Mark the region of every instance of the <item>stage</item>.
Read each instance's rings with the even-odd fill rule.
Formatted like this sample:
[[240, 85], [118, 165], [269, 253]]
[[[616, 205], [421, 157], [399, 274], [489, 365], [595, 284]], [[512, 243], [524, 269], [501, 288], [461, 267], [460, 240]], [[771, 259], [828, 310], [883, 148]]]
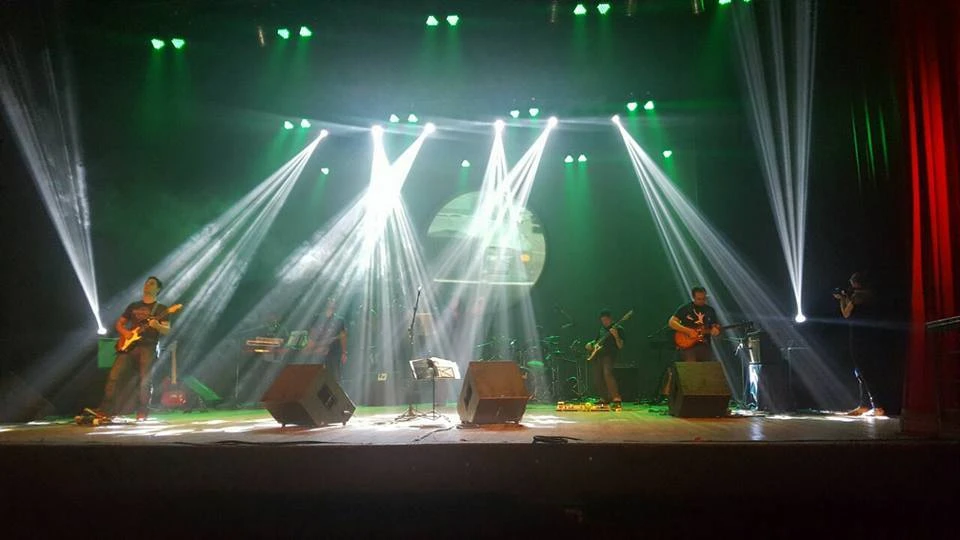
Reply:
[[[33, 529], [53, 507], [74, 517], [85, 516], [90, 506], [132, 518], [139, 508], [163, 509], [181, 519], [160, 522], [154, 532], [188, 530], [200, 534], [233, 532], [261, 535], [279, 531], [310, 537], [330, 532], [442, 536], [638, 531], [643, 533], [753, 532], [758, 524], [781, 527], [789, 521], [789, 531], [826, 532], [852, 528], [862, 532], [878, 525], [907, 526], [896, 518], [920, 509], [934, 517], [955, 501], [960, 444], [929, 439], [917, 439], [900, 434], [898, 419], [845, 417], [837, 415], [775, 416], [734, 416], [716, 419], [678, 419], [665, 414], [665, 407], [627, 405], [622, 412], [557, 412], [549, 405], [530, 405], [520, 424], [461, 428], [455, 409], [439, 409], [446, 418], [395, 422], [405, 407], [362, 408], [346, 424], [318, 428], [280, 427], [264, 409], [154, 414], [145, 422], [82, 428], [71, 421], [0, 426], [0, 469], [6, 494], [18, 493], [5, 508]], [[863, 529], [861, 517], [882, 512], [885, 520]], [[820, 513], [815, 521], [794, 513], [796, 508], [814, 508]], [[937, 527], [936, 518], [922, 526]]]

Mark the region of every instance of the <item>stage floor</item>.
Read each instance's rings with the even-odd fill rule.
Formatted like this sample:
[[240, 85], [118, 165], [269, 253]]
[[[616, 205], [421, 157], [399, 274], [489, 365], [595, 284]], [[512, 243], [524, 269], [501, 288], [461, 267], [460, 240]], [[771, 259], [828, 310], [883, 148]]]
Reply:
[[[611, 444], [633, 443], [764, 442], [859, 441], [888, 441], [909, 439], [899, 433], [899, 420], [885, 417], [853, 417], [838, 415], [743, 416], [735, 414], [725, 418], [705, 419], [676, 418], [666, 414], [665, 407], [627, 404], [622, 411], [558, 412], [553, 405], [529, 405], [520, 425], [462, 426], [454, 407], [440, 407], [441, 418], [418, 418], [398, 422], [397, 417], [406, 411], [406, 407], [360, 407], [347, 423], [314, 428], [294, 426], [282, 427], [263, 409], [155, 413], [141, 423], [124, 417], [116, 424], [96, 427], [75, 425], [73, 419], [0, 426], [0, 444], [116, 445], [137, 444], [161, 445], [166, 444], [274, 443], [291, 444], [379, 445], [478, 443], [532, 443], [535, 437], [559, 437], [575, 443]], [[429, 406], [419, 406], [418, 411], [429, 411]]]

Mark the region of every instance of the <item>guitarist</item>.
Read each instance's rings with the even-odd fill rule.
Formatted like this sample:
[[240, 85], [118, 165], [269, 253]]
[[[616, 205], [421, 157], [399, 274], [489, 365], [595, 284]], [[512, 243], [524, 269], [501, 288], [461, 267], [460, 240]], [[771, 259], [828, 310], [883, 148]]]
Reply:
[[145, 327], [141, 332], [142, 337], [127, 351], [118, 353], [107, 380], [103, 400], [99, 408], [104, 415], [111, 416], [116, 414], [116, 393], [118, 380], [135, 364], [138, 369], [139, 395], [139, 405], [136, 420], [143, 420], [147, 418], [150, 392], [150, 373], [152, 365], [156, 358], [156, 351], [160, 336], [168, 334], [170, 330], [169, 320], [159, 320], [152, 316], [168, 308], [157, 301], [157, 296], [162, 287], [162, 283], [156, 276], [150, 276], [144, 284], [142, 300], [130, 304], [115, 324], [115, 328], [122, 338], [128, 338], [136, 327], [145, 322]]
[[613, 369], [623, 345], [623, 329], [615, 325], [610, 310], [602, 310], [599, 317], [602, 327], [602, 332], [599, 338], [586, 344], [587, 350], [592, 352], [597, 346], [601, 349], [592, 360], [593, 368], [594, 387], [603, 402], [609, 400], [612, 404], [613, 409], [618, 410], [622, 409], [622, 400], [614, 374]]
[[717, 320], [716, 310], [705, 302], [707, 297], [705, 288], [698, 286], [691, 289], [692, 302], [680, 306], [669, 320], [668, 324], [670, 328], [679, 333], [682, 333], [692, 338], [700, 341], [688, 349], [679, 349], [679, 360], [689, 362], [702, 362], [714, 360], [710, 346], [710, 337], [720, 335], [720, 326]]

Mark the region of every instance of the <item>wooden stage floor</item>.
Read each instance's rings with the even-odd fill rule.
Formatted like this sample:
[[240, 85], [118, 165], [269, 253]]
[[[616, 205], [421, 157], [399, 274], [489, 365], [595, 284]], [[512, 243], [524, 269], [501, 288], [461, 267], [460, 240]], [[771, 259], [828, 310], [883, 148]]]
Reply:
[[669, 537], [836, 536], [937, 537], [951, 528], [960, 480], [960, 443], [902, 436], [897, 419], [832, 416], [731, 417], [716, 419], [683, 419], [667, 416], [662, 407], [632, 405], [619, 412], [556, 412], [552, 406], [531, 405], [519, 425], [464, 428], [452, 407], [440, 409], [447, 419], [394, 420], [405, 408], [362, 408], [344, 425], [281, 428], [264, 409], [154, 414], [147, 421], [97, 427], [80, 427], [69, 421], [0, 426], [0, 518], [15, 535], [73, 534], [75, 523], [91, 534], [107, 522], [114, 534], [135, 529], [147, 537], [299, 536], [445, 537]]
[[[189, 413], [171, 412], [153, 414], [144, 422], [123, 421], [114, 425], [94, 427], [76, 425], [71, 419], [0, 426], [0, 444], [48, 444], [71, 445], [104, 444], [178, 444], [259, 443], [365, 445], [484, 443], [532, 443], [537, 436], [566, 438], [569, 442], [598, 444], [643, 443], [854, 441], [881, 441], [910, 440], [899, 433], [898, 419], [828, 415], [732, 416], [712, 419], [683, 419], [667, 415], [664, 407], [627, 404], [621, 412], [559, 412], [551, 405], [529, 405], [520, 425], [499, 425], [468, 428], [461, 426], [454, 407], [441, 407], [442, 418], [417, 418], [405, 421], [395, 419], [407, 409], [402, 407], [360, 407], [347, 423], [314, 428], [293, 426], [282, 428], [264, 409], [216, 410]], [[430, 411], [428, 406], [420, 406], [417, 411]]]

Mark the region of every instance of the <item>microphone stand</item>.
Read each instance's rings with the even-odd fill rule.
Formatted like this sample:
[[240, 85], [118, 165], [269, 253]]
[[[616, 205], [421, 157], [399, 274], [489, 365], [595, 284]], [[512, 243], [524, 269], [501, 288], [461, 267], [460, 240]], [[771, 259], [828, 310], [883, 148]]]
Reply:
[[[416, 383], [416, 376], [415, 374], [407, 388], [408, 406], [408, 410], [396, 418], [396, 421], [401, 421], [408, 420], [422, 416], [416, 410], [414, 404], [414, 391]], [[422, 287], [418, 287], [416, 299], [411, 318], [410, 324], [408, 328], [408, 340], [412, 357], [414, 355], [415, 349], [414, 328], [420, 300], [422, 292]]]

